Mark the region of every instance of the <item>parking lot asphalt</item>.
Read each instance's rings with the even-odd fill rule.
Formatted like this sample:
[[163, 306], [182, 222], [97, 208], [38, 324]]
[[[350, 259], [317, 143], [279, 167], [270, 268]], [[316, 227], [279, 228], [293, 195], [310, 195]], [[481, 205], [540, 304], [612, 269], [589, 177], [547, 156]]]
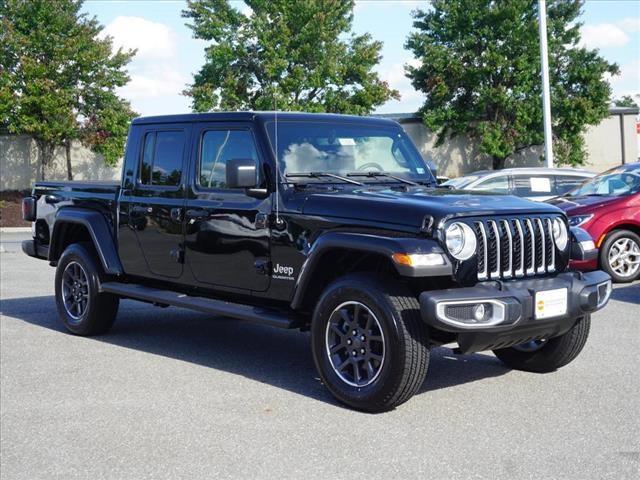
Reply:
[[490, 352], [458, 357], [445, 348], [434, 349], [426, 383], [413, 399], [391, 412], [375, 415], [352, 411], [336, 403], [317, 378], [311, 358], [308, 334], [273, 329], [171, 308], [162, 309], [131, 301], [122, 301], [118, 318], [110, 334], [87, 339], [66, 334], [58, 322], [53, 295], [54, 268], [20, 253], [19, 241], [29, 234], [1, 234], [0, 261], [0, 477], [4, 480], [22, 479], [301, 478], [374, 478], [637, 479], [640, 473], [640, 283], [617, 287], [607, 308], [593, 316], [591, 336], [581, 355], [567, 367], [546, 375], [507, 370]]

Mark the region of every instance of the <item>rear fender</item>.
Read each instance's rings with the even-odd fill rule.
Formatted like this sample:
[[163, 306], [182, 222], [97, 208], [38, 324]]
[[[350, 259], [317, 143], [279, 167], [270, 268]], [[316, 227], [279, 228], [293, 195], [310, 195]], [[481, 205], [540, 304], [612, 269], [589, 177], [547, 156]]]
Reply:
[[108, 223], [102, 214], [98, 212], [79, 208], [68, 207], [60, 209], [56, 214], [49, 251], [49, 262], [56, 262], [59, 258], [66, 243], [67, 227], [71, 224], [83, 226], [88, 232], [105, 272], [110, 275], [123, 275], [123, 268], [118, 255], [115, 241]]

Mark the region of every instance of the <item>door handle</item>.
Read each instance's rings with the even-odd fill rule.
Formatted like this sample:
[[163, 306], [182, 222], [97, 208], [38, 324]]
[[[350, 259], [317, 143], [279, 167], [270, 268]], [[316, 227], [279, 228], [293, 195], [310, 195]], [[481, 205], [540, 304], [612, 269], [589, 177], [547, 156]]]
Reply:
[[186, 213], [187, 217], [191, 220], [202, 220], [209, 217], [211, 215], [210, 214], [208, 210], [200, 209], [189, 209]]

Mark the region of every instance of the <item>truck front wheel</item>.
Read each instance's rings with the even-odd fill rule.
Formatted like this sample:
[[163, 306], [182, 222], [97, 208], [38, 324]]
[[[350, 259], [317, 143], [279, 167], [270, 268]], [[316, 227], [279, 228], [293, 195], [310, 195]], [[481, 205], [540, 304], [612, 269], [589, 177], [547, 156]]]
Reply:
[[91, 245], [83, 244], [73, 244], [66, 248], [58, 262], [55, 281], [55, 294], [58, 313], [63, 324], [69, 331], [77, 335], [88, 336], [107, 332], [113, 323], [116, 316], [119, 304], [118, 297], [108, 293], [99, 292], [100, 278], [102, 270], [96, 259]]
[[538, 340], [507, 348], [494, 350], [493, 353], [504, 363], [509, 367], [514, 369], [542, 373], [550, 372], [566, 365], [575, 359], [581, 351], [586, 343], [590, 328], [590, 316], [586, 315], [578, 320], [572, 328], [562, 335], [549, 339]]
[[400, 285], [387, 282], [372, 275], [354, 274], [337, 279], [325, 289], [315, 309], [311, 328], [313, 358], [322, 381], [338, 400], [356, 409], [372, 412], [387, 411], [406, 401], [416, 393], [424, 381], [427, 371], [429, 356], [426, 328], [421, 319], [417, 300], [411, 293]]

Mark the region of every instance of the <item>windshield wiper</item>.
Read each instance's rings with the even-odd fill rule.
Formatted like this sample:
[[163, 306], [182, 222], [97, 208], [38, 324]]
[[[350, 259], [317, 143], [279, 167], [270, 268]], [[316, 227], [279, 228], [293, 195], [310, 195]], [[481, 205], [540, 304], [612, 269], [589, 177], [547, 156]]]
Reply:
[[380, 177], [386, 177], [391, 178], [400, 182], [414, 186], [420, 186], [421, 184], [384, 172], [371, 171], [373, 172], [355, 172], [346, 174], [349, 177], [367, 177], [371, 178]]
[[364, 184], [360, 182], [338, 175], [332, 173], [326, 172], [308, 172], [306, 173], [289, 173], [285, 174], [285, 177], [290, 178], [317, 178], [328, 177], [337, 179], [347, 183], [363, 186]]

